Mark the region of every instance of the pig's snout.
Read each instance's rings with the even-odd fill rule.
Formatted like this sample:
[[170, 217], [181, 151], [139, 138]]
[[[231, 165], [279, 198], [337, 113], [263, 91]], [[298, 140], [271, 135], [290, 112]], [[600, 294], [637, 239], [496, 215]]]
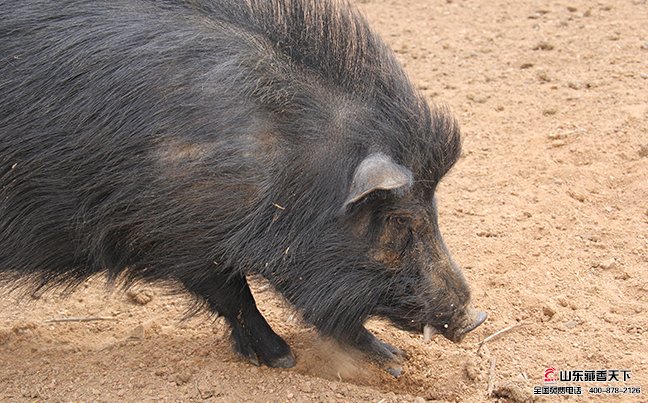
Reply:
[[461, 333], [462, 336], [478, 327], [487, 319], [488, 315], [486, 312], [472, 309], [471, 315], [471, 319]]
[[444, 324], [442, 329], [438, 329], [429, 324], [424, 326], [424, 341], [429, 341], [434, 334], [439, 333], [450, 340], [457, 343], [463, 339], [465, 335], [479, 326], [487, 319], [488, 315], [486, 312], [480, 311], [473, 308], [468, 308], [461, 316], [456, 319], [453, 324]]
[[487, 319], [487, 313], [473, 308], [468, 308], [462, 318], [457, 321], [456, 325], [451, 327], [450, 331], [444, 334], [444, 336], [453, 341], [458, 343], [463, 339], [465, 335], [479, 326]]

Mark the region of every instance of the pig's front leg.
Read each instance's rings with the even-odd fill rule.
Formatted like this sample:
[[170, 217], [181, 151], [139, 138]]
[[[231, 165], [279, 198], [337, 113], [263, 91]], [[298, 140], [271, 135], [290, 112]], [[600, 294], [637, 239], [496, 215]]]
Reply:
[[406, 356], [403, 351], [387, 343], [382, 341], [375, 336], [363, 326], [357, 332], [355, 336], [342, 342], [344, 344], [354, 348], [360, 351], [369, 359], [387, 370], [393, 377], [398, 377], [402, 372], [402, 362]]

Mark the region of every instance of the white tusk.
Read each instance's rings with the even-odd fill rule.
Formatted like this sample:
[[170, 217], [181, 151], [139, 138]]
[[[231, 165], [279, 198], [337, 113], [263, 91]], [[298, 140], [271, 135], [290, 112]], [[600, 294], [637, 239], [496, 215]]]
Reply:
[[430, 325], [425, 325], [424, 328], [423, 335], [424, 335], [423, 339], [426, 343], [430, 341], [431, 341], [433, 335], [439, 332], [432, 326]]

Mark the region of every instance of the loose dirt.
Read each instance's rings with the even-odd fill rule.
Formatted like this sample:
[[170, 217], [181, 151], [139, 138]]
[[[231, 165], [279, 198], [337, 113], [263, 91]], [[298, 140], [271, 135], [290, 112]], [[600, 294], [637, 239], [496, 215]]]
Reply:
[[[410, 354], [398, 380], [358, 358], [343, 353], [331, 342], [321, 341], [271, 289], [257, 282], [255, 287], [258, 305], [275, 329], [294, 347], [299, 362], [294, 370], [281, 370], [252, 366], [230, 352], [226, 326], [220, 320], [201, 315], [182, 322], [186, 301], [148, 284], [129, 293], [107, 292], [102, 279], [93, 279], [66, 297], [47, 294], [17, 302], [9, 296], [0, 300], [0, 401], [143, 401], [386, 401], [523, 401], [533, 399], [533, 387], [542, 385], [545, 368], [568, 370], [631, 370], [628, 382], [579, 382], [589, 399], [588, 386], [641, 386], [641, 396], [604, 396], [597, 401], [648, 401], [648, 5], [646, 0], [559, 0], [555, 1], [473, 0], [365, 0], [356, 2], [405, 65], [414, 83], [432, 102], [447, 103], [461, 123], [464, 135], [463, 157], [438, 189], [440, 220], [447, 243], [471, 284], [475, 305], [489, 312], [489, 320], [457, 346], [439, 337], [424, 345], [421, 335], [405, 333], [384, 322], [370, 322], [375, 334]], [[509, 326], [514, 328], [476, 350], [484, 338]], [[50, 321], [63, 318], [96, 319], [88, 321]]]

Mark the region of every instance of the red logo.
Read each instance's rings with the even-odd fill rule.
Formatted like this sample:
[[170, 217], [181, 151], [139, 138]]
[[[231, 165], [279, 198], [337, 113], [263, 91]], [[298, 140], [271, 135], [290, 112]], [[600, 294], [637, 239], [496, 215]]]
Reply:
[[545, 369], [544, 376], [544, 382], [547, 383], [555, 383], [557, 380], [555, 376], [556, 372], [557, 372], [556, 368], [552, 367], [550, 368]]

